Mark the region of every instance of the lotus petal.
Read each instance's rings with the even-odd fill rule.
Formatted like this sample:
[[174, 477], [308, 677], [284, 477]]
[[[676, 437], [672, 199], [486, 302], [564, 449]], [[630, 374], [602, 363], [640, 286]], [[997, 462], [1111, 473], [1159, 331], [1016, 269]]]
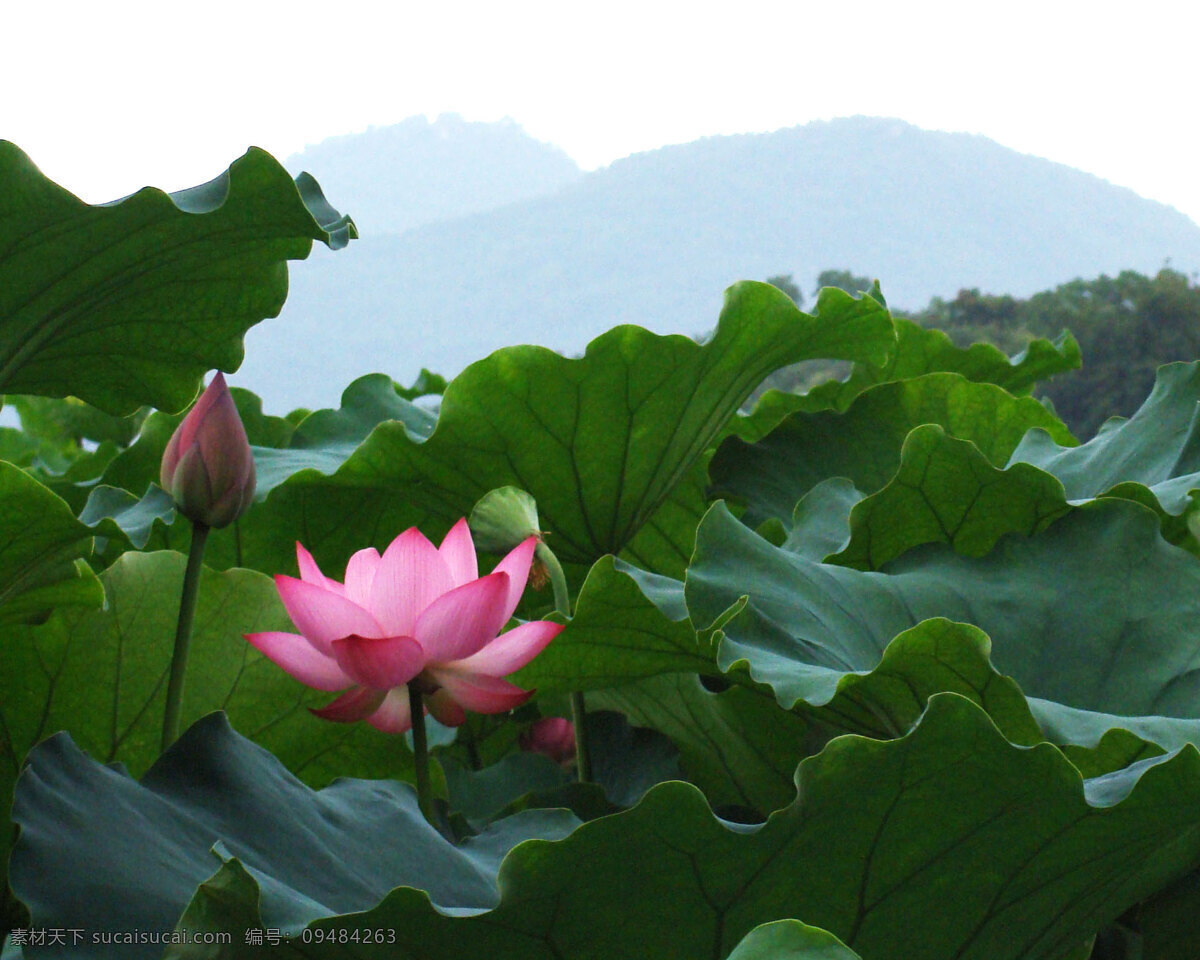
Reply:
[[419, 643], [410, 637], [365, 638], [360, 636], [352, 636], [332, 641], [333, 654], [341, 668], [359, 684], [379, 690], [389, 690], [406, 684], [420, 672], [425, 664], [425, 655]]
[[410, 729], [412, 724], [410, 705], [407, 688], [400, 688], [391, 691], [386, 695], [378, 709], [365, 719], [369, 724], [384, 733], [401, 734]]
[[507, 622], [512, 616], [524, 592], [538, 538], [534, 536], [530, 536], [507, 554], [496, 567], [493, 572], [503, 572], [509, 575], [509, 587], [503, 623]]
[[478, 578], [478, 568], [476, 550], [466, 518], [461, 518], [449, 531], [438, 549], [450, 573], [454, 586], [460, 586]]
[[502, 679], [480, 675], [466, 674], [450, 669], [434, 667], [428, 671], [442, 688], [442, 692], [467, 710], [480, 713], [498, 713], [513, 709], [528, 700], [535, 691], [526, 691]]
[[442, 688], [430, 695], [423, 700], [429, 711], [443, 726], [454, 727], [461, 725], [466, 719], [466, 714], [462, 707]]
[[311, 713], [321, 718], [337, 722], [350, 723], [365, 719], [378, 710], [388, 693], [363, 687], [357, 687], [348, 691], [323, 708], [309, 708]]
[[564, 625], [546, 621], [530, 621], [510, 630], [468, 657], [445, 665], [449, 668], [464, 674], [475, 674], [494, 677], [504, 677], [526, 665], [563, 629]]
[[505, 609], [510, 577], [504, 573], [493, 573], [447, 592], [433, 602], [417, 619], [414, 635], [424, 650], [429, 662], [447, 663], [474, 654], [495, 638], [507, 620]]
[[446, 563], [431, 542], [414, 527], [400, 534], [389, 546], [380, 562], [371, 594], [369, 607], [390, 635], [414, 636], [416, 622], [421, 613], [437, 599], [455, 587]]
[[331, 641], [349, 636], [381, 637], [386, 635], [377, 622], [366, 610], [339, 594], [288, 576], [276, 575], [275, 582], [285, 608], [299, 631], [320, 651], [332, 656]]
[[325, 576], [320, 569], [310, 552], [298, 542], [296, 544], [297, 560], [301, 581], [321, 587], [341, 595], [345, 593], [343, 585]]
[[304, 637], [297, 634], [281, 632], [264, 632], [245, 635], [245, 639], [265, 656], [297, 680], [314, 689], [330, 692], [353, 686], [354, 680], [344, 672], [337, 662], [319, 651]]
[[354, 553], [348, 562], [345, 577], [345, 596], [365, 609], [371, 610], [370, 600], [373, 585], [380, 563], [381, 557], [375, 548], [365, 548]]

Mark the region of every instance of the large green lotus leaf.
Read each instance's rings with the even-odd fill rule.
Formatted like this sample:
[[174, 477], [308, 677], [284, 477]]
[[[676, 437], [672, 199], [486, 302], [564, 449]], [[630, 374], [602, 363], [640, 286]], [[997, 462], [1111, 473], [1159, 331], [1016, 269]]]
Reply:
[[850, 516], [851, 539], [844, 549], [828, 557], [827, 561], [864, 570], [877, 569], [912, 548], [925, 543], [942, 542], [950, 544], [957, 553], [978, 557], [988, 552], [999, 538], [1010, 533], [1033, 534], [1045, 528], [1070, 509], [1061, 483], [1055, 477], [1026, 463], [1016, 463], [1004, 471], [993, 467], [973, 443], [949, 437], [938, 424], [917, 426], [905, 439], [897, 472], [884, 488], [853, 506]]
[[816, 752], [821, 742], [812, 738], [808, 720], [796, 713], [783, 710], [767, 690], [737, 684], [718, 694], [707, 690], [696, 675], [679, 673], [643, 678], [635, 682], [589, 694], [587, 706], [614, 709], [626, 714], [634, 724], [655, 729], [669, 737], [679, 749], [681, 766], [688, 779], [697, 785], [717, 811], [731, 815], [736, 811], [756, 820], [786, 805], [795, 799], [794, 771], [800, 760]]
[[860, 956], [831, 934], [819, 928], [807, 925], [796, 920], [786, 919], [763, 924], [753, 929], [728, 956], [726, 960], [861, 960]]
[[243, 357], [242, 335], [255, 323], [278, 314], [287, 295], [286, 260], [306, 258], [315, 239], [337, 249], [356, 236], [354, 225], [326, 202], [314, 180], [305, 173], [295, 180], [266, 152], [253, 148], [211, 182], [170, 195], [149, 187], [116, 203], [90, 206], [44, 177], [24, 153], [6, 140], [0, 143], [0, 392], [77, 397], [113, 414], [126, 414], [145, 404], [176, 411], [194, 397], [198, 378], [207, 369], [236, 370]]
[[1092, 440], [1080, 446], [1065, 448], [1041, 429], [1030, 432], [1012, 454], [1011, 463], [1028, 462], [1054, 475], [1061, 481], [1070, 500], [1081, 500], [1106, 495], [1134, 499], [1174, 516], [1182, 515], [1190, 504], [1190, 491], [1200, 488], [1200, 425], [1196, 417], [1196, 406], [1200, 399], [1200, 363], [1172, 363], [1160, 367], [1152, 393], [1130, 420], [1114, 418], [1106, 422]]
[[[635, 723], [664, 732], [681, 747], [685, 770], [714, 802], [770, 811], [791, 797], [791, 769], [806, 754], [807, 720], [781, 709], [758, 679], [773, 685], [777, 692], [790, 682], [805, 693], [779, 698], [786, 708], [803, 698], [799, 711], [834, 729], [885, 737], [898, 735], [915, 723], [929, 696], [941, 691], [955, 691], [983, 705], [1012, 740], [1031, 744], [1043, 738], [1019, 689], [991, 667], [989, 638], [973, 626], [927, 620], [888, 643], [882, 653], [873, 649], [861, 656], [857, 673], [805, 663], [800, 655], [772, 659], [773, 668], [762, 671], [763, 656], [751, 658], [750, 674], [735, 670], [727, 678], [744, 686], [717, 696], [703, 689], [696, 675], [717, 676], [737, 657], [723, 648], [718, 664], [717, 649], [726, 621], [737, 617], [743, 601], [729, 594], [730, 607], [698, 634], [687, 617], [683, 583], [604, 558], [594, 566], [579, 597], [575, 616], [547, 649], [514, 677], [519, 684], [544, 691], [592, 689], [587, 703], [624, 711]], [[748, 624], [744, 618], [731, 625], [729, 644], [737, 644]], [[823, 483], [806, 501], [830, 486]], [[808, 538], [797, 536], [802, 551]]]
[[104, 412], [73, 397], [59, 399], [40, 396], [17, 395], [5, 397], [5, 403], [17, 412], [23, 430], [35, 435], [41, 440], [61, 444], [76, 444], [83, 439], [99, 443], [110, 441], [124, 447], [132, 442], [147, 412], [143, 410], [131, 416], [118, 417]]
[[902, 444], [912, 429], [923, 424], [938, 424], [951, 436], [974, 443], [992, 465], [1003, 467], [1029, 429], [1039, 426], [1065, 445], [1073, 439], [1062, 423], [1033, 398], [1013, 396], [993, 384], [972, 382], [954, 373], [932, 373], [915, 379], [879, 384], [860, 393], [846, 411], [795, 412], [755, 444], [732, 436], [721, 444], [709, 467], [715, 490], [746, 502], [745, 521], [754, 525], [773, 517], [786, 520], [801, 497], [820, 481], [833, 477], [847, 477], [864, 493], [876, 492], [890, 481], [899, 466]]
[[[1167, 751], [1160, 746], [1117, 726], [1106, 731], [1090, 746], [1073, 743], [1064, 743], [1059, 746], [1085, 778], [1098, 777], [1125, 768], [1138, 761], [1159, 756]], [[1036, 713], [1036, 701], [1031, 701], [1030, 705]], [[1054, 737], [1048, 737], [1052, 742], [1056, 742]], [[1185, 737], [1180, 742], [1187, 742]]]
[[[83, 748], [103, 762], [119, 761], [138, 775], [158, 756], [165, 691], [186, 557], [177, 553], [124, 553], [101, 577], [108, 602], [104, 609], [61, 612], [39, 627], [11, 627], [0, 648], [0, 730], [4, 730], [0, 793], [6, 804], [26, 751], [49, 733], [66, 728]], [[243, 633], [293, 629], [270, 578], [250, 570], [203, 570], [182, 709], [184, 722], [219, 707], [226, 709], [245, 732], [276, 752], [294, 773], [319, 786], [340, 775], [412, 777], [411, 755], [396, 741], [364, 725], [333, 724], [318, 720], [304, 708], [327, 702], [332, 696], [307, 689], [259, 654], [243, 638]], [[9, 833], [0, 834], [0, 854], [8, 847]]]
[[643, 727], [634, 727], [617, 712], [590, 709], [587, 714], [589, 748], [592, 765], [592, 782], [584, 786], [575, 782], [574, 774], [544, 755], [518, 750], [506, 755], [498, 762], [474, 771], [450, 758], [438, 757], [445, 774], [449, 807], [474, 822], [486, 822], [504, 811], [531, 805], [539, 807], [571, 807], [571, 790], [588, 789], [583, 805], [589, 808], [599, 807], [599, 815], [634, 805], [657, 782], [680, 779], [678, 751], [664, 735]]
[[793, 772], [798, 761], [812, 751], [805, 749], [808, 722], [781, 709], [770, 694], [750, 684], [718, 695], [703, 689], [697, 675], [717, 676], [713, 626], [698, 636], [687, 618], [683, 583], [604, 557], [592, 567], [577, 600], [575, 614], [552, 644], [513, 677], [519, 684], [546, 692], [561, 690], [589, 690], [588, 708], [610, 708], [626, 714], [634, 724], [664, 733], [681, 749], [684, 770], [715, 804], [769, 811], [784, 805], [794, 795]]
[[1027, 395], [1037, 382], [1081, 366], [1082, 354], [1074, 337], [1067, 330], [1054, 340], [1034, 339], [1019, 354], [1009, 357], [989, 343], [976, 343], [964, 348], [957, 347], [943, 331], [924, 327], [906, 318], [895, 318], [898, 343], [895, 353], [881, 367], [857, 363], [847, 381], [824, 384], [807, 393], [803, 409], [812, 410], [827, 408], [844, 410], [859, 392], [878, 383], [910, 379], [934, 372], [956, 373], [971, 381], [992, 383], [1015, 395]]
[[39, 455], [39, 444], [38, 439], [19, 429], [12, 427], [0, 427], [0, 460], [8, 462], [26, 468], [30, 466]]
[[[308, 958], [345, 957], [350, 930], [395, 931], [395, 942], [353, 944], [355, 957], [481, 957], [510, 960], [727, 956], [753, 928], [780, 918], [804, 918], [871, 960], [1061, 960], [1073, 956], [1100, 927], [1193, 868], [1200, 859], [1200, 758], [1193, 746], [1087, 782], [1052, 744], [1018, 748], [1003, 738], [982, 711], [962, 697], [942, 693], [909, 735], [893, 741], [840, 737], [798, 768], [796, 801], [756, 828], [716, 820], [699, 790], [679, 782], [658, 785], [632, 810], [577, 826], [570, 818], [502, 821], [488, 851], [455, 851], [421, 830], [409, 790], [346, 780], [314, 796], [242, 746], [210, 745], [214, 723], [205, 723], [141, 785], [84, 757], [63, 737], [36, 750], [18, 790], [17, 811], [22, 833], [13, 857], [13, 881], [39, 927], [158, 928], [182, 912], [208, 847], [219, 839], [228, 862], [211, 882], [202, 907], [182, 917], [242, 933], [247, 923], [307, 942], [292, 949]], [[77, 868], [83, 862], [105, 864], [107, 878]], [[538, 832], [558, 838], [513, 844]], [[495, 875], [497, 851], [510, 849]]]
[[[741, 752], [725, 773], [738, 769], [737, 781], [769, 788], [756, 798], [744, 797], [746, 804], [764, 811], [763, 797], [773, 797], [777, 805], [783, 767], [814, 751], [806, 748], [830, 731], [859, 733], [878, 738], [899, 737], [917, 721], [930, 697], [940, 692], [954, 692], [982, 706], [1011, 742], [1032, 744], [1045, 739], [1030, 705], [1012, 679], [997, 672], [990, 662], [991, 644], [986, 634], [971, 625], [933, 617], [895, 636], [871, 668], [834, 677], [796, 657], [790, 662], [793, 688], [810, 690], [810, 697], [793, 703], [778, 696], [787, 683], [772, 679], [771, 667], [786, 672], [783, 662], [769, 664], [761, 685], [748, 682], [746, 674], [736, 670], [727, 676], [740, 686], [719, 695], [701, 695], [699, 680], [691, 676], [652, 677], [631, 686], [603, 692], [593, 700], [625, 710], [635, 721], [657, 727], [681, 744], [699, 744], [709, 756]], [[746, 624], [737, 621], [730, 626], [730, 644], [736, 644]], [[696, 780], [707, 790], [723, 785], [720, 776]], [[1110, 753], [1089, 759], [1096, 767], [1113, 761]], [[773, 749], [779, 760], [764, 767], [755, 762], [771, 756]], [[806, 739], [803, 720], [819, 724]], [[778, 713], [778, 698], [793, 709]], [[751, 661], [751, 677], [763, 658]], [[719, 791], [712, 795], [725, 801], [727, 795]], [[740, 731], [752, 726], [751, 737]]]
[[[779, 686], [789, 678], [808, 694], [796, 713], [781, 709], [769, 692], [738, 670], [728, 676], [741, 686], [718, 695], [705, 691], [696, 675], [720, 674], [716, 651], [724, 623], [742, 608], [738, 599], [698, 636], [687, 617], [683, 583], [604, 558], [593, 569], [579, 597], [576, 614], [550, 646], [514, 678], [521, 684], [546, 691], [588, 689], [588, 704], [623, 711], [634, 723], [664, 732], [681, 748], [684, 769], [714, 803], [770, 812], [791, 798], [793, 766], [811, 751], [808, 718], [834, 729], [890, 738], [908, 729], [921, 713], [929, 696], [951, 690], [982, 704], [1013, 742], [1034, 743], [1043, 738], [1018, 687], [991, 667], [989, 638], [976, 628], [943, 620], [924, 622], [890, 641], [881, 655], [862, 657], [861, 673], [838, 671], [803, 663], [800, 656], [775, 660], [775, 672], [759, 673], [759, 658], [752, 658], [750, 676]], [[735, 644], [747, 624], [741, 620], [729, 628]], [[731, 657], [722, 653], [721, 664], [728, 668]], [[795, 699], [779, 698], [789, 708]]]
[[319, 410], [307, 416], [296, 429], [285, 449], [256, 449], [255, 459], [261, 494], [268, 494], [294, 474], [303, 471], [313, 471], [319, 475], [335, 473], [381, 423], [395, 422], [403, 426], [414, 441], [427, 440], [437, 423], [437, 416], [427, 409], [417, 405], [387, 375], [371, 374], [355, 380], [343, 393], [339, 409]]
[[577, 599], [574, 615], [555, 639], [541, 654], [513, 676], [516, 683], [546, 692], [603, 689], [648, 676], [674, 672], [719, 674], [710, 638], [696, 635], [683, 605], [683, 582], [643, 572], [611, 557], [603, 557], [591, 568]]
[[7, 443], [0, 444], [0, 458], [23, 467], [33, 476], [66, 500], [76, 512], [83, 506], [91, 486], [121, 449], [132, 440], [143, 418], [144, 410], [130, 417], [111, 416], [75, 398], [61, 399], [21, 395], [3, 398], [20, 415], [21, 431], [12, 431], [22, 442], [19, 446]]
[[1021, 351], [1010, 358], [988, 343], [974, 343], [965, 348], [957, 347], [943, 331], [923, 327], [909, 320], [897, 318], [896, 323], [899, 343], [895, 358], [875, 372], [875, 382], [913, 378], [930, 372], [954, 372], [974, 381], [993, 383], [1016, 395], [1028, 394], [1036, 383], [1082, 366], [1082, 355], [1077, 342], [1071, 333], [1065, 330], [1053, 340], [1035, 338]]
[[1161, 891], [1137, 909], [1137, 925], [1142, 937], [1142, 960], [1194, 960], [1196, 951], [1197, 916], [1200, 912], [1200, 870], [1197, 870]]
[[450, 758], [440, 760], [445, 775], [450, 809], [476, 823], [486, 822], [522, 797], [533, 792], [553, 790], [571, 782], [571, 777], [564, 769], [549, 758], [540, 754], [519, 751], [506, 756], [496, 763], [478, 770], [472, 770]]
[[[276, 924], [293, 927], [314, 917], [360, 910], [378, 903], [393, 887], [415, 884], [441, 905], [485, 910], [497, 901], [495, 877], [500, 859], [516, 844], [531, 837], [559, 839], [579, 823], [565, 811], [537, 811], [512, 817], [459, 847], [450, 844], [422, 819], [412, 787], [395, 781], [341, 779], [317, 793], [297, 780], [271, 753], [235, 733], [222, 713], [198, 721], [139, 781], [88, 756], [66, 734], [58, 734], [32, 751], [12, 811], [21, 831], [9, 871], [14, 892], [28, 906], [37, 926], [114, 931], [172, 930], [197, 887], [220, 866], [211, 849], [236, 856], [258, 879], [263, 908]], [[110, 957], [111, 947], [82, 944], [58, 955]], [[122, 947], [121, 957], [161, 957], [161, 945]]]
[[924, 709], [929, 698], [940, 692], [954, 692], [982, 706], [1008, 739], [1015, 743], [1032, 744], [1045, 739], [1023, 694], [1012, 679], [997, 672], [990, 662], [991, 642], [977, 627], [940, 618], [925, 620], [896, 636], [885, 648], [877, 665], [868, 673], [849, 673], [838, 681], [836, 694], [813, 715], [835, 729], [859, 732], [881, 738], [900, 735], [914, 723]]
[[653, 569], [672, 576], [682, 577], [693, 551], [695, 530], [708, 507], [708, 463], [712, 451], [706, 451], [676, 483], [670, 495], [649, 517], [620, 555], [644, 569]]
[[[1108, 757], [1114, 747], [1129, 756], [1154, 752], [1147, 744], [1171, 748], [1190, 742], [1200, 744], [1200, 721], [1190, 717], [1161, 716], [1153, 712], [1140, 716], [1077, 708], [1055, 701], [1029, 696], [1027, 700], [1030, 711], [1047, 738], [1055, 743], [1076, 745], [1093, 750], [1099, 750], [1103, 758], [1099, 761], [1108, 769], [1120, 765]], [[1132, 738], [1122, 744], [1106, 746], [1105, 738], [1112, 735], [1115, 730]]]
[[[4, 626], [43, 619], [56, 607], [97, 606], [105, 600], [101, 586], [81, 558], [91, 553], [92, 530], [77, 520], [67, 503], [17, 466], [0, 461], [0, 624]], [[12, 641], [6, 638], [0, 645], [0, 651]]]
[[111, 538], [139, 549], [145, 548], [152, 536], [157, 533], [160, 540], [167, 540], [169, 536], [167, 530], [176, 520], [175, 502], [168, 493], [156, 485], [150, 487], [142, 498], [138, 498], [124, 489], [102, 485], [93, 487], [80, 513], [79, 520], [102, 536]]
[[433, 536], [447, 529], [491, 489], [512, 484], [532, 493], [555, 552], [563, 563], [589, 565], [603, 555], [629, 549], [645, 565], [682, 574], [695, 523], [703, 509], [702, 482], [696, 468], [711, 442], [762, 378], [781, 365], [812, 356], [882, 361], [895, 340], [890, 316], [875, 300], [844, 295], [823, 298], [818, 315], [802, 314], [787, 297], [769, 285], [747, 282], [730, 288], [714, 337], [703, 345], [681, 336], [659, 336], [634, 326], [616, 327], [593, 341], [582, 358], [570, 359], [538, 346], [506, 347], [469, 367], [446, 387], [433, 431], [426, 437], [402, 416], [377, 424], [364, 441], [357, 429], [335, 423], [317, 446], [299, 446], [306, 424], [301, 425], [289, 451], [277, 451], [262, 472], [265, 485], [278, 481], [256, 523], [265, 539], [259, 556], [281, 556], [281, 541], [302, 538], [321, 560], [335, 567], [361, 546], [362, 529], [371, 530], [383, 542], [414, 523]]
[[790, 552], [815, 561], [820, 561], [848, 546], [850, 519], [854, 506], [865, 498], [849, 479], [835, 477], [820, 482], [802, 497], [792, 512], [790, 527], [777, 520], [768, 521], [768, 525], [778, 524], [783, 535], [774, 543]]
[[633, 807], [652, 787], [661, 782], [680, 779], [679, 752], [669, 739], [652, 729], [632, 725], [626, 718], [615, 712], [590, 710], [586, 718], [594, 781], [602, 787], [608, 800], [618, 807]]
[[1160, 538], [1156, 514], [1127, 500], [1104, 499], [1071, 512], [1034, 537], [1006, 536], [983, 558], [964, 557], [937, 543], [910, 551], [879, 572], [865, 572], [819, 562], [763, 540], [717, 504], [698, 530], [696, 555], [688, 573], [686, 595], [693, 622], [701, 626], [748, 599], [743, 610], [725, 624], [718, 660], [723, 669], [744, 660], [752, 679], [769, 684], [785, 707], [801, 701], [820, 706], [830, 701], [848, 675], [873, 671], [893, 637], [929, 618], [942, 617], [979, 626], [991, 639], [991, 660], [1000, 672], [1012, 676], [1032, 701], [1039, 720], [1060, 718], [1074, 742], [1095, 743], [1103, 732], [1118, 725], [1166, 746], [1200, 738], [1200, 570], [1193, 556]]
[[109, 463], [121, 452], [116, 444], [105, 441], [92, 450], [84, 451], [66, 463], [49, 461], [43, 456], [44, 448], [29, 462], [0, 457], [24, 468], [27, 473], [59, 496], [76, 512], [82, 510], [91, 492]]
[[747, 442], [758, 440], [787, 416], [798, 411], [845, 410], [862, 391], [880, 383], [910, 379], [937, 372], [956, 373], [969, 380], [994, 384], [1015, 395], [1028, 395], [1034, 383], [1081, 365], [1081, 352], [1072, 335], [1068, 331], [1053, 340], [1035, 339], [1022, 351], [1012, 357], [1006, 356], [991, 344], [977, 343], [965, 348], [956, 347], [942, 331], [924, 328], [905, 318], [896, 317], [897, 348], [883, 365], [856, 363], [846, 381], [828, 381], [801, 395], [770, 390], [760, 399], [751, 413], [736, 420], [731, 431]]

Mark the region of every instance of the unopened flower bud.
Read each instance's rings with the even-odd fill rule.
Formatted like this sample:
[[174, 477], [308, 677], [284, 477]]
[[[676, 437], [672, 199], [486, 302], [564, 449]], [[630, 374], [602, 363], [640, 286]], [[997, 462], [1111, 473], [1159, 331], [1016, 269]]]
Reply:
[[564, 764], [573, 759], [576, 751], [574, 725], [567, 719], [556, 717], [549, 717], [538, 720], [522, 733], [519, 739], [520, 748], [525, 751], [540, 753], [549, 757], [557, 763]]
[[213, 528], [225, 527], [242, 515], [253, 500], [256, 484], [255, 466], [245, 430], [222, 374], [218, 372], [171, 437], [163, 455], [160, 478], [162, 487], [171, 494], [179, 511], [194, 522]]

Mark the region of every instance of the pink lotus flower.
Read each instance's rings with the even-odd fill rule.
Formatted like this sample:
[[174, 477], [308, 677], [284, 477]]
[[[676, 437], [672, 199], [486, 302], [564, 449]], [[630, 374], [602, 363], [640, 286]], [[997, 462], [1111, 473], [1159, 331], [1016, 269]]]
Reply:
[[324, 576], [305, 547], [296, 544], [300, 579], [280, 575], [275, 578], [282, 602], [300, 633], [267, 632], [245, 636], [262, 653], [308, 687], [326, 691], [348, 690], [327, 706], [312, 713], [337, 722], [366, 721], [384, 732], [401, 733], [412, 727], [407, 685], [416, 684], [429, 711], [442, 723], [453, 727], [465, 721], [465, 710], [494, 714], [519, 706], [533, 694], [502, 679], [531, 661], [563, 627], [547, 621], [529, 621], [501, 635], [525, 588], [537, 537], [530, 537], [515, 547], [488, 576], [479, 577], [475, 549], [465, 518], [457, 523], [437, 548], [414, 527], [400, 534], [381, 555], [373, 548], [358, 551], [349, 561], [344, 585]]
[[574, 759], [576, 754], [574, 723], [564, 718], [556, 717], [547, 717], [534, 722], [519, 738], [519, 746], [524, 751], [541, 753], [558, 763], [562, 764]]
[[160, 476], [161, 486], [173, 497], [180, 512], [194, 522], [213, 528], [225, 527], [243, 514], [253, 500], [256, 484], [255, 466], [245, 430], [222, 374], [218, 372], [169, 440], [162, 459]]

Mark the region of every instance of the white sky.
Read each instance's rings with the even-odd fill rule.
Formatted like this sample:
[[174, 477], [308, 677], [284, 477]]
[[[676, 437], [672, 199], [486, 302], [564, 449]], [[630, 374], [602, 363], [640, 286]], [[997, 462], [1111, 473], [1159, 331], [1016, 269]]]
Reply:
[[725, 3], [605, 2], [369, 3], [352, 0], [280, 3], [260, 0], [27, 2], [5, 4], [0, 72], [0, 137], [17, 143], [52, 178], [91, 202], [114, 199], [147, 184], [174, 190], [211, 179], [253, 143], [282, 159], [312, 142], [425, 113], [458, 112], [471, 121], [513, 117], [532, 135], [560, 146], [587, 170], [634, 152], [711, 134], [762, 131], [848, 114], [895, 116], [925, 128], [981, 133], [1015, 149], [1078, 167], [1177, 207], [1200, 223], [1196, 62], [1200, 2], [989, 2], [755, 2]]

